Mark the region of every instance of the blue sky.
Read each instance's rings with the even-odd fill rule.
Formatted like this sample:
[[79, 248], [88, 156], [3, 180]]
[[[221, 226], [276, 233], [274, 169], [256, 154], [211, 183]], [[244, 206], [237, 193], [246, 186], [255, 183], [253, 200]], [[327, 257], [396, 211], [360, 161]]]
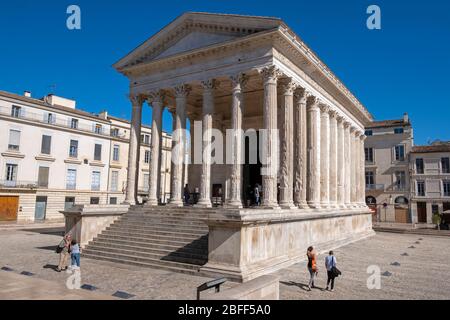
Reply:
[[[347, 0], [343, 1], [319, 0], [314, 1], [216, 0], [177, 0], [155, 1], [133, 0], [122, 1], [100, 0], [30, 0], [2, 1], [0, 11], [0, 90], [20, 93], [29, 89], [35, 97], [41, 97], [51, 91], [51, 86], [55, 85], [54, 93], [77, 100], [78, 107], [91, 112], [98, 112], [105, 108], [115, 116], [130, 118], [130, 109], [126, 94], [128, 90], [128, 80], [113, 69], [111, 65], [185, 11], [200, 11], [272, 16], [282, 18], [320, 57], [377, 119], [401, 118], [404, 112], [408, 112], [413, 122], [416, 144], [425, 144], [431, 139], [450, 140], [450, 2], [445, 0], [429, 0], [425, 2], [400, 0], [380, 1]], [[72, 4], [80, 5], [82, 15], [82, 30], [71, 31], [66, 28], [66, 8]], [[382, 14], [382, 30], [367, 30], [366, 25], [366, 8], [373, 3], [380, 6]], [[164, 117], [164, 130], [171, 130], [170, 116], [166, 113]], [[145, 123], [150, 123], [151, 115], [150, 108], [144, 108]]]

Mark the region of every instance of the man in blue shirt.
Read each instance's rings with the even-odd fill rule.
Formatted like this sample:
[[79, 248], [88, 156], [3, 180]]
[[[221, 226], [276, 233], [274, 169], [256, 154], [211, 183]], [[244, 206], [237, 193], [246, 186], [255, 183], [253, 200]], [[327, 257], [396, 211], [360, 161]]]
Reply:
[[327, 271], [327, 273], [328, 277], [326, 290], [329, 290], [330, 288], [330, 282], [331, 284], [331, 292], [335, 291], [334, 290], [334, 285], [335, 275], [332, 269], [336, 267], [336, 259], [334, 256], [334, 252], [332, 251], [330, 251], [328, 256], [325, 259], [325, 264]]

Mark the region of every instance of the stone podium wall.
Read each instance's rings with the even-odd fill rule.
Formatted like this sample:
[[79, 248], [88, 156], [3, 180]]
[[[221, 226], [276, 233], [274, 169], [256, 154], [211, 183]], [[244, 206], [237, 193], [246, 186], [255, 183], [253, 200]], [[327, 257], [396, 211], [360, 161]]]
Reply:
[[280, 210], [272, 211], [256, 210], [248, 211], [242, 210], [241, 213], [227, 214], [224, 210], [222, 214], [211, 215], [208, 222], [209, 226], [209, 262], [202, 268], [202, 272], [226, 276], [237, 281], [247, 281], [299, 262], [305, 259], [307, 247], [313, 246], [319, 251], [330, 250], [375, 234], [372, 229], [372, 218], [370, 212], [364, 209], [339, 212], [305, 212], [305, 210]]

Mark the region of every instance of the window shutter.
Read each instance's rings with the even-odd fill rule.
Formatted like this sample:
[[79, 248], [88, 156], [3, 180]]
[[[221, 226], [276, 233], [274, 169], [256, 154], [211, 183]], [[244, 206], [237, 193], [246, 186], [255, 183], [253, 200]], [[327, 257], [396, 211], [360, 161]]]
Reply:
[[42, 138], [42, 142], [41, 153], [44, 154], [50, 155], [51, 153], [51, 136], [43, 135]]
[[99, 144], [95, 144], [94, 159], [94, 160], [101, 161], [101, 153], [102, 145]]
[[42, 187], [46, 188], [48, 187], [49, 173], [49, 168], [47, 167], [39, 167], [38, 182], [39, 187]]
[[44, 112], [43, 117], [43, 122], [46, 123], [48, 122], [48, 115], [50, 115], [46, 112]]
[[20, 145], [20, 131], [14, 130], [10, 130], [10, 143], [8, 144], [18, 146]]

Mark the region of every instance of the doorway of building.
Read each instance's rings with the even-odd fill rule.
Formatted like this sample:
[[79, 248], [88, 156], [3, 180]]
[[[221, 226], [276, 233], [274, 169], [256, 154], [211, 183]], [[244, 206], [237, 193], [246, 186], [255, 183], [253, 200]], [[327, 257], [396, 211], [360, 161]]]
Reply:
[[[262, 186], [262, 179], [261, 172], [262, 164], [260, 160], [259, 135], [259, 131], [255, 131], [254, 135], [249, 134], [249, 135], [245, 137], [245, 162], [243, 168], [243, 185], [242, 189], [244, 194], [244, 206], [247, 207], [254, 205], [254, 189], [256, 185]], [[261, 196], [263, 196], [260, 187]]]
[[409, 202], [407, 198], [402, 196], [395, 198], [395, 222], [398, 223], [408, 223], [409, 221], [409, 208], [408, 206]]
[[19, 197], [1, 196], [0, 197], [0, 221], [13, 221], [17, 220], [18, 211], [19, 203]]
[[426, 202], [417, 202], [417, 206], [418, 220], [419, 223], [427, 223], [427, 213]]
[[45, 196], [38, 196], [36, 197], [35, 214], [35, 219], [36, 221], [40, 221], [45, 220], [46, 215], [47, 201], [47, 197]]

